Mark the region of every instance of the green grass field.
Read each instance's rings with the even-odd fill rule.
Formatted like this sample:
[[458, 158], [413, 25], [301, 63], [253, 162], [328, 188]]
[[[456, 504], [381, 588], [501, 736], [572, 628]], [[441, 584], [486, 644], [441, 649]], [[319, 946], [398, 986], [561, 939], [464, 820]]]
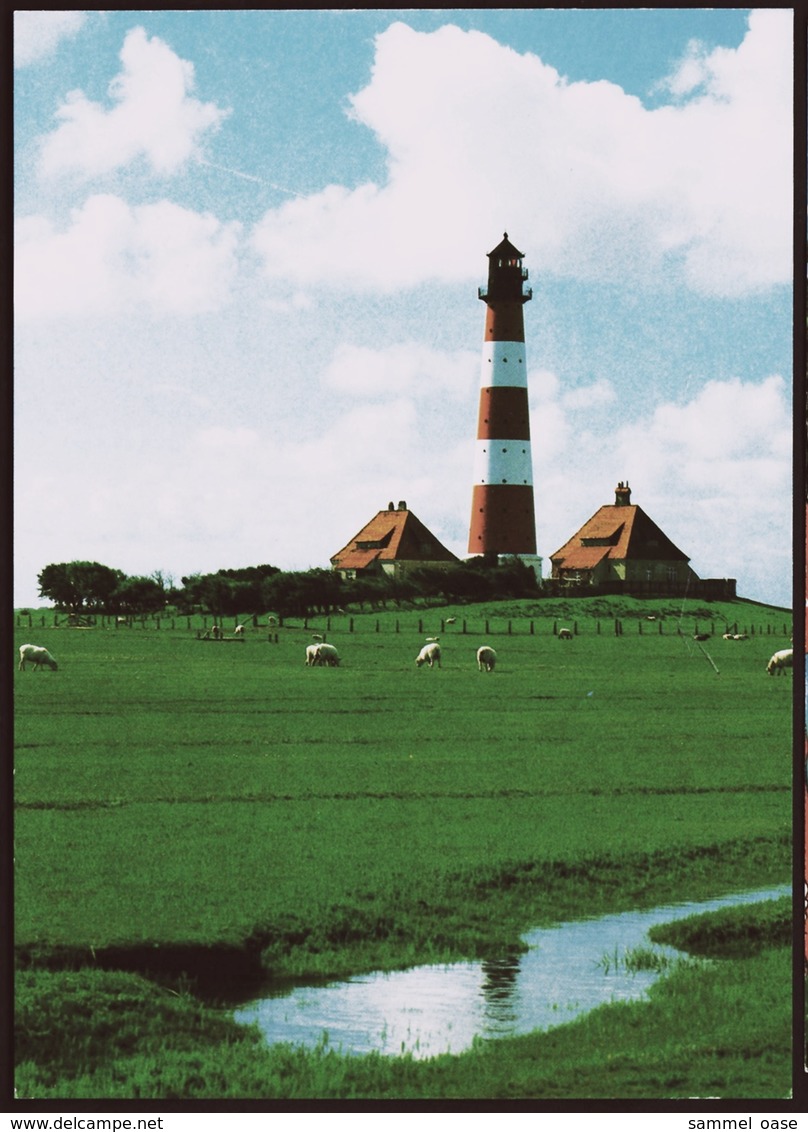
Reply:
[[[773, 650], [789, 645], [790, 615], [742, 603], [717, 611], [716, 636], [699, 645], [673, 625], [628, 620], [617, 637], [608, 610], [577, 617], [578, 635], [568, 643], [553, 636], [554, 612], [529, 624], [519, 608], [372, 614], [332, 619], [327, 634], [344, 658], [340, 668], [305, 668], [304, 651], [319, 623], [284, 625], [270, 644], [265, 631], [248, 630], [246, 643], [200, 642], [182, 619], [172, 628], [17, 629], [16, 643], [47, 644], [60, 663], [59, 671], [15, 672], [15, 933], [22, 964], [103, 963], [105, 954], [138, 971], [148, 951], [155, 976], [184, 966], [191, 978], [227, 954], [235, 966], [246, 957], [274, 974], [334, 974], [432, 959], [482, 956], [542, 922], [787, 881], [790, 874], [792, 676], [768, 678], [764, 667]], [[415, 668], [418, 647], [453, 614], [459, 623], [442, 627], [443, 668]], [[475, 649], [490, 642], [500, 655], [495, 673], [477, 672]], [[748, 641], [721, 641], [725, 619], [753, 630]]]

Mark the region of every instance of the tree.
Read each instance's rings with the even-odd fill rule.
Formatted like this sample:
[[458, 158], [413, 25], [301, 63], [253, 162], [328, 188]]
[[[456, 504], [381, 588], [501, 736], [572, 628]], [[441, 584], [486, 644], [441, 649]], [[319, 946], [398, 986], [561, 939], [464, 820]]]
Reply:
[[95, 562], [74, 561], [69, 563], [51, 564], [45, 567], [38, 576], [40, 596], [53, 601], [57, 608], [77, 612], [84, 610], [102, 611], [107, 608], [112, 594], [125, 579], [124, 573]]
[[121, 582], [109, 599], [109, 607], [115, 612], [134, 614], [139, 613], [155, 613], [164, 609], [166, 602], [166, 595], [162, 586], [152, 577], [128, 577]]

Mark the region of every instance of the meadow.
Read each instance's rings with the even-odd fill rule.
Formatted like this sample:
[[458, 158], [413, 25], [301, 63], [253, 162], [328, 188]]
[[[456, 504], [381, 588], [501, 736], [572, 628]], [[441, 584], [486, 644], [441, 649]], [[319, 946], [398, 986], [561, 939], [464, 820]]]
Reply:
[[[169, 985], [186, 997], [173, 1005], [194, 1015], [195, 1057], [213, 1034], [253, 1066], [268, 1053], [229, 1031], [216, 1001], [232, 984], [266, 976], [319, 976], [486, 955], [518, 944], [519, 932], [540, 923], [788, 882], [790, 876], [792, 676], [768, 678], [765, 661], [788, 641], [790, 614], [736, 602], [711, 612], [716, 635], [703, 644], [692, 641], [693, 620], [678, 625], [659, 605], [656, 624], [633, 617], [616, 632], [611, 610], [575, 605], [578, 633], [565, 643], [552, 632], [561, 609], [537, 616], [523, 606], [355, 615], [284, 624], [272, 635], [249, 627], [246, 642], [201, 642], [186, 622], [78, 629], [19, 626], [14, 641], [48, 645], [60, 663], [59, 671], [15, 672], [15, 935], [24, 1002], [47, 1003], [52, 1033], [61, 1035], [79, 1000], [101, 1019], [102, 1003], [122, 997], [106, 980], [125, 979], [135, 1002]], [[21, 1079], [34, 1095], [174, 1095], [222, 1095], [221, 1075], [195, 1070], [202, 1084], [158, 1083], [139, 1050], [127, 1073], [109, 1074], [121, 1055], [113, 1043], [93, 1042], [67, 1064], [52, 1045], [31, 1055]], [[277, 1094], [262, 1069], [229, 1077], [247, 1095], [325, 1095], [321, 1051], [316, 1075], [302, 1068], [307, 1055], [285, 1053], [299, 1067]], [[778, 971], [752, 997], [790, 1004], [789, 966], [766, 954], [737, 962]], [[325, 632], [344, 658], [339, 668], [305, 668], [304, 653], [313, 631]], [[437, 632], [443, 647], [442, 669], [415, 668], [422, 637]], [[438, 1096], [423, 1064], [394, 1089]], [[481, 643], [492, 643], [500, 656], [495, 673], [478, 673], [474, 653]], [[791, 1068], [784, 1063], [762, 1083], [726, 1084], [727, 1088], [783, 1089]], [[334, 1070], [348, 1095], [376, 1095], [343, 1066]], [[749, 641], [721, 641], [725, 621], [751, 625]], [[626, 1073], [581, 1095], [625, 1095]], [[508, 1088], [507, 1050], [490, 1054], [500, 1065], [493, 1089]], [[513, 1070], [523, 1096], [533, 1094], [514, 1046]], [[698, 1087], [688, 1070], [673, 1090]], [[381, 1064], [379, 1074], [411, 1073]], [[735, 1044], [745, 1049], [742, 1019]]]

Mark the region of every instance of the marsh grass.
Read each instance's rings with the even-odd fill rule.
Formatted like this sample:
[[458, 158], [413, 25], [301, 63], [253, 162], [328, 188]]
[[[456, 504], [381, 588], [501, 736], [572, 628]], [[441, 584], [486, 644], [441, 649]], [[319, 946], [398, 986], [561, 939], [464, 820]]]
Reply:
[[[478, 636], [445, 638], [442, 671], [415, 669], [418, 632], [331, 632], [345, 660], [339, 669], [306, 669], [302, 661], [309, 628], [286, 626], [275, 645], [256, 632], [244, 645], [202, 644], [189, 634], [159, 629], [50, 631], [42, 639], [60, 660], [59, 673], [15, 672], [15, 933], [26, 1014], [19, 1068], [27, 1089], [109, 1089], [86, 1096], [216, 1096], [227, 1065], [235, 1090], [259, 1088], [252, 1072], [268, 1073], [267, 1053], [187, 993], [205, 971], [222, 974], [224, 965], [283, 976], [343, 974], [422, 962], [481, 957], [515, 946], [522, 930], [556, 921], [782, 882], [790, 869], [790, 681], [767, 679], [764, 669], [774, 643], [769, 636], [727, 646], [719, 675], [677, 636], [584, 634], [561, 646], [546, 621], [534, 635], [497, 636], [497, 672], [481, 675], [473, 662]], [[346, 1097], [385, 1077], [393, 1088], [442, 1089], [455, 1071], [338, 1060], [330, 1050], [306, 1056], [277, 1052], [277, 1095], [317, 1096], [325, 1078]], [[112, 962], [140, 977], [147, 968], [157, 982], [112, 992], [75, 981], [81, 973], [113, 978]], [[105, 1021], [116, 993], [125, 995], [120, 1016], [138, 1018], [123, 1050]], [[182, 1035], [175, 1052], [141, 1019], [157, 993], [164, 1032]], [[81, 1016], [87, 1032], [68, 1067], [72, 1016]], [[597, 710], [577, 710], [592, 692]], [[213, 1070], [208, 1044], [222, 1063]]]
[[603, 970], [606, 975], [621, 971], [632, 972], [651, 971], [659, 973], [666, 972], [682, 960], [668, 955], [657, 949], [649, 947], [637, 947], [624, 949], [621, 955], [619, 948], [615, 946], [611, 952], [605, 953], [597, 963], [597, 967]]

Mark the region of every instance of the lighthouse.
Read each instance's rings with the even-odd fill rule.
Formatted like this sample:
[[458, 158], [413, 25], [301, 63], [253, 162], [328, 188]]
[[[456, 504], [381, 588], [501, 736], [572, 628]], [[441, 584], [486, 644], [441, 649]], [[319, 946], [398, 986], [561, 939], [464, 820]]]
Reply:
[[509, 240], [506, 232], [500, 244], [489, 253], [488, 287], [479, 289], [478, 296], [487, 303], [482, 357], [477, 434], [473, 476], [472, 507], [468, 551], [494, 564], [500, 555], [525, 557], [536, 570], [536, 541], [523, 310], [523, 305], [532, 298], [532, 290], [523, 286], [529, 275], [522, 265], [523, 255]]

